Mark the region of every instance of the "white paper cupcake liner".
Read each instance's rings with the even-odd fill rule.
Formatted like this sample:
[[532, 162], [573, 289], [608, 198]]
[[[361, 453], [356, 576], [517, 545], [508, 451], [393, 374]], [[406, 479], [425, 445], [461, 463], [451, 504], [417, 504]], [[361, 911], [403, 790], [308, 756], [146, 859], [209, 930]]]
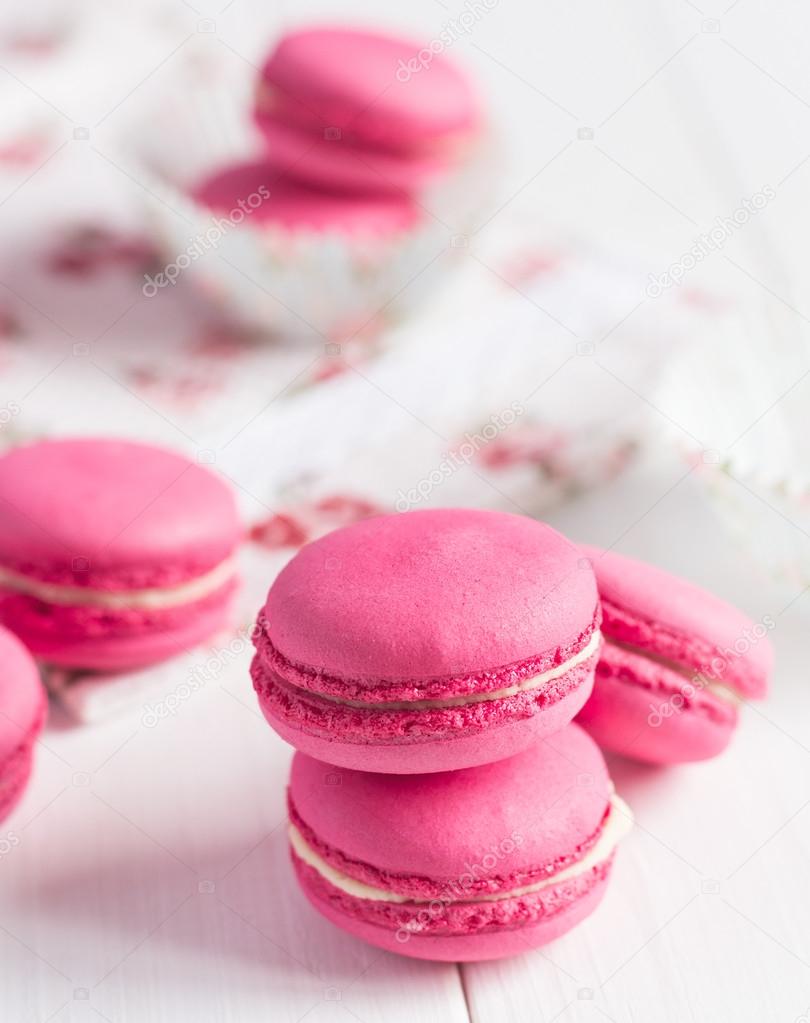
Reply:
[[[485, 208], [496, 147], [482, 140], [464, 166], [417, 198], [425, 214], [414, 227], [386, 237], [353, 238], [342, 232], [294, 231], [252, 223], [248, 217], [226, 233], [206, 255], [192, 261], [183, 271], [220, 304], [244, 321], [272, 332], [313, 334], [337, 341], [372, 323], [382, 329], [420, 305], [426, 295], [445, 279], [457, 260], [455, 239], [470, 230]], [[198, 64], [179, 77], [185, 78], [137, 134], [141, 142], [132, 154], [151, 197], [148, 214], [166, 264], [175, 264], [212, 225], [213, 213], [190, 199], [188, 190], [208, 174], [236, 161], [261, 157], [263, 141], [251, 121], [252, 81], [242, 66], [239, 74], [210, 75]]]

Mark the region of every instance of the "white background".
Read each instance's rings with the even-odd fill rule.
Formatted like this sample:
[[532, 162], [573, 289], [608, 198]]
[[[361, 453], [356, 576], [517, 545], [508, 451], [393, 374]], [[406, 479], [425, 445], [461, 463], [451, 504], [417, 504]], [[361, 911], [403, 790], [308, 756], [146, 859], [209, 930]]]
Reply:
[[[741, 547], [727, 534], [697, 479], [655, 433], [642, 459], [619, 479], [549, 515], [569, 535], [651, 559], [731, 598], [757, 619], [774, 616], [778, 667], [772, 698], [747, 710], [732, 750], [716, 761], [663, 772], [614, 762], [616, 786], [637, 813], [637, 828], [621, 847], [606, 901], [590, 921], [549, 948], [506, 962], [460, 967], [413, 962], [368, 948], [322, 921], [298, 894], [287, 859], [284, 832], [284, 782], [289, 753], [260, 718], [247, 677], [247, 653], [157, 728], [144, 728], [138, 712], [79, 729], [55, 712], [37, 751], [37, 770], [26, 800], [0, 831], [11, 830], [20, 842], [0, 860], [0, 1018], [16, 1021], [317, 1021], [612, 1020], [616, 1021], [797, 1020], [810, 1011], [810, 822], [810, 710], [806, 696], [808, 602], [803, 578], [768, 582], [757, 567], [755, 554], [787, 531], [806, 556], [807, 534], [757, 493], [746, 498], [765, 515]], [[471, 235], [473, 261], [507, 223], [542, 232], [555, 225], [595, 240], [609, 252], [639, 251], [638, 302], [647, 279], [687, 252], [697, 235], [767, 185], [776, 193], [764, 211], [689, 276], [689, 286], [735, 296], [753, 325], [744, 340], [761, 365], [761, 393], [739, 411], [732, 435], [778, 416], [783, 394], [801, 400], [806, 381], [808, 179], [810, 175], [810, 13], [802, 3], [551, 2], [540, 5], [501, 0], [453, 50], [481, 80], [503, 142], [498, 214]], [[314, 16], [365, 18], [409, 29], [427, 41], [464, 8], [437, 0], [417, 0], [389, 15], [374, 5], [288, 4], [173, 2], [145, 5], [87, 4], [68, 53], [32, 62], [9, 50], [2, 55], [3, 131], [11, 138], [33, 124], [48, 141], [37, 167], [8, 175], [0, 205], [4, 297], [24, 306], [55, 345], [91, 340], [129, 313], [128, 298], [113, 295], [104, 317], [26, 290], [24, 275], [8, 290], [8, 273], [53, 224], [82, 209], [136, 221], [144, 187], [118, 154], [136, 115], [171, 92], [182, 61], [212, 50], [248, 76], [282, 26]], [[41, 430], [52, 395], [86, 413], [94, 394], [67, 392], [55, 363], [32, 354], [27, 369], [33, 382], [46, 379], [16, 425]], [[1, 16], [4, 39], [71, 24], [79, 5], [33, 4]], [[680, 433], [669, 406], [644, 393], [653, 418]], [[122, 400], [121, 421], [100, 420], [96, 429], [131, 432], [130, 407]], [[468, 503], [493, 502], [471, 488]], [[659, 314], [664, 327], [671, 307], [663, 299]]]

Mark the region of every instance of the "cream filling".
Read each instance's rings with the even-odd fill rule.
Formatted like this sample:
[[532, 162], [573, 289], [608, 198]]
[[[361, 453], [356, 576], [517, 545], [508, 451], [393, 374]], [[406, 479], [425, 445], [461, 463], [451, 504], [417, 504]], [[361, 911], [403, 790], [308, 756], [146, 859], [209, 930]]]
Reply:
[[716, 682], [709, 682], [701, 687], [702, 691], [706, 691], [723, 701], [735, 707], [741, 707], [744, 703], [744, 699], [742, 695], [735, 690], [722, 683]]
[[621, 642], [605, 635], [605, 644], [628, 651], [667, 668], [686, 679], [694, 686], [695, 690], [707, 692], [721, 700], [735, 707], [741, 706], [745, 702], [742, 694], [727, 684], [715, 681], [701, 682], [701, 673], [696, 669], [684, 665], [631, 644]]
[[[630, 831], [633, 821], [632, 812], [624, 801], [614, 792], [611, 797], [608, 816], [597, 841], [582, 859], [555, 874], [536, 883], [493, 895], [479, 895], [469, 899], [453, 899], [454, 902], [495, 902], [530, 894], [586, 873], [609, 858], [620, 840]], [[372, 886], [352, 878], [331, 866], [308, 844], [298, 828], [292, 822], [289, 826], [289, 838], [296, 855], [333, 886], [344, 893], [353, 897], [382, 902], [397, 903], [430, 903], [435, 899], [416, 899]]]
[[91, 606], [115, 609], [162, 609], [195, 601], [212, 593], [236, 574], [236, 557], [229, 557], [209, 572], [181, 584], [163, 588], [146, 588], [134, 590], [109, 591], [40, 581], [4, 568], [0, 567], [0, 587], [34, 597], [47, 603], [70, 606]]
[[370, 702], [341, 698], [331, 694], [317, 693], [317, 697], [347, 706], [378, 711], [396, 711], [441, 709], [462, 706], [510, 697], [522, 692], [534, 690], [563, 675], [573, 668], [587, 660], [598, 650], [601, 637], [600, 631], [596, 629], [585, 646], [565, 662], [547, 671], [525, 679], [514, 685], [496, 690], [454, 697], [411, 701]]

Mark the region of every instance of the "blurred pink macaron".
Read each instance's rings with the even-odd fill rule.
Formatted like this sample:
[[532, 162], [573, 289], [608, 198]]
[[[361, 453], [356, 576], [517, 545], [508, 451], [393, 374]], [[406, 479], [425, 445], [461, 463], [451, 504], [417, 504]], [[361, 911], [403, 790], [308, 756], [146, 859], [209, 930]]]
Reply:
[[766, 696], [774, 658], [768, 634], [774, 625], [772, 618], [756, 623], [728, 603], [688, 581], [649, 564], [608, 551], [588, 547], [582, 548], [594, 568], [602, 605], [604, 642], [597, 667], [594, 691], [577, 719], [604, 749], [657, 765], [713, 758], [726, 748], [737, 726], [739, 703]]
[[18, 639], [0, 627], [0, 660], [2, 667], [0, 674], [0, 820], [5, 819], [17, 803], [25, 788], [31, 772], [34, 744], [43, 727], [46, 711], [45, 692], [34, 660]]
[[629, 810], [615, 794], [597, 745], [574, 724], [509, 759], [469, 769], [425, 775], [388, 775], [338, 769], [298, 752], [293, 761], [289, 790], [290, 842], [294, 867], [302, 889], [315, 908], [337, 926], [374, 945], [412, 957], [448, 961], [475, 961], [522, 953], [557, 938], [592, 912], [605, 892], [617, 844], [633, 823]]
[[598, 599], [592, 572], [573, 545], [550, 527], [529, 518], [491, 511], [442, 509], [376, 517], [336, 531], [304, 547], [276, 578], [259, 617], [252, 676], [262, 709], [271, 725], [292, 745], [327, 762], [368, 771], [410, 773], [452, 770], [508, 757], [568, 724], [590, 694], [600, 641]]
[[268, 160], [260, 159], [230, 165], [209, 175], [192, 190], [192, 197], [207, 209], [241, 223], [278, 228], [287, 232], [333, 233], [349, 237], [368, 238], [383, 238], [413, 227], [419, 221], [419, 208], [411, 198], [403, 194], [380, 194], [338, 193], [310, 188], [292, 179], [281, 177]]
[[268, 158], [287, 174], [312, 184], [333, 189], [391, 191], [419, 189], [461, 161], [480, 132], [483, 114], [469, 79], [439, 51], [412, 39], [353, 28], [320, 26], [291, 32], [282, 38], [262, 68], [255, 103], [255, 119], [265, 138]]
[[225, 624], [236, 585], [235, 550], [242, 534], [232, 493], [216, 474], [182, 456], [158, 447], [121, 440], [89, 438], [45, 441], [11, 450], [0, 459], [0, 618], [41, 661], [66, 668], [119, 670], [157, 662], [201, 643]]

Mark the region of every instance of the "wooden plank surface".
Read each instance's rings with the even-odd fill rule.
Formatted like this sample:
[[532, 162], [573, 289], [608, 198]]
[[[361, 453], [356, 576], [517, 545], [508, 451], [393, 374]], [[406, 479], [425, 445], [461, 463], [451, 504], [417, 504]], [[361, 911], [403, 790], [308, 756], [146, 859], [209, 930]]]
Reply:
[[[0, 991], [3, 1020], [219, 1021], [269, 1018], [282, 1020], [443, 1021], [506, 1019], [651, 1021], [797, 1019], [806, 1008], [810, 978], [810, 936], [805, 925], [810, 904], [810, 781], [804, 649], [808, 598], [802, 597], [781, 616], [785, 592], [750, 584], [749, 569], [719, 530], [699, 491], [689, 482], [658, 505], [620, 544], [620, 549], [655, 558], [736, 598], [755, 617], [773, 613], [780, 664], [777, 692], [760, 710], [749, 709], [730, 753], [715, 762], [663, 771], [613, 761], [616, 786], [637, 813], [637, 826], [621, 847], [607, 898], [589, 921], [551, 946], [504, 962], [457, 966], [415, 962], [372, 949], [324, 922], [301, 897], [289, 867], [284, 830], [284, 783], [290, 753], [259, 717], [247, 679], [247, 654], [155, 727], [145, 727], [140, 712], [93, 726], [74, 728], [55, 717], [45, 735], [31, 792], [3, 830], [16, 840], [0, 862], [0, 948], [5, 979]], [[675, 468], [647, 463], [600, 495], [586, 498], [555, 516], [574, 536], [606, 543], [627, 507], [649, 507], [670, 485]]]

